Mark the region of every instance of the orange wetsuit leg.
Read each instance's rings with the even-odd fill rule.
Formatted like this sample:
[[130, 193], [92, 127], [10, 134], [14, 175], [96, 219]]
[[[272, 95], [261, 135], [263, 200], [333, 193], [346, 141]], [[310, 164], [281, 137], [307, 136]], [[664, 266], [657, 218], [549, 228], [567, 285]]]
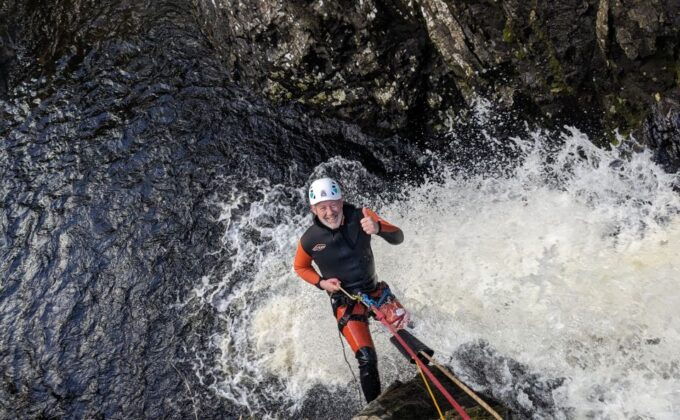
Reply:
[[[360, 349], [364, 347], [369, 347], [374, 348], [374, 344], [368, 327], [367, 309], [364, 305], [356, 303], [354, 306], [352, 313], [353, 317], [363, 317], [365, 320], [360, 320], [350, 319], [346, 326], [343, 328], [342, 333], [355, 354]], [[342, 305], [337, 308], [335, 315], [338, 322], [344, 314], [347, 307], [346, 305]]]

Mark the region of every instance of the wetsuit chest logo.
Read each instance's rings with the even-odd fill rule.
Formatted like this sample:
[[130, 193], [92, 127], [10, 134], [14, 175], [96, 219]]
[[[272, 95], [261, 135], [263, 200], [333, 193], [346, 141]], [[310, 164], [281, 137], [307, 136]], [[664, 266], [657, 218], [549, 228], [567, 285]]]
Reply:
[[312, 249], [312, 251], [316, 252], [324, 250], [326, 248], [326, 244], [320, 243], [321, 244], [316, 244]]

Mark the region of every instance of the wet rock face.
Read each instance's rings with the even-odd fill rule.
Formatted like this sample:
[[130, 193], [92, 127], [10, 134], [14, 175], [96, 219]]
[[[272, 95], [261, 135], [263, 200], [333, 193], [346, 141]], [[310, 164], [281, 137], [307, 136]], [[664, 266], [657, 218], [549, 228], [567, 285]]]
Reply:
[[[216, 0], [195, 2], [190, 9], [200, 30], [221, 60], [225, 74], [231, 80], [255, 88], [260, 94], [278, 103], [297, 102], [321, 112], [358, 124], [362, 129], [384, 137], [397, 133], [410, 137], [426, 135], [444, 129], [448, 120], [481, 94], [510, 109], [520, 109], [528, 119], [557, 124], [569, 123], [595, 134], [616, 128], [623, 133], [634, 131], [641, 137], [647, 135], [641, 125], [657, 111], [656, 105], [677, 110], [680, 102], [680, 3], [673, 1], [568, 0], [555, 2], [445, 0], [385, 1], [259, 1]], [[16, 68], [38, 65], [49, 68], [66, 54], [77, 59], [92, 41], [112, 32], [120, 35], [136, 33], [146, 6], [138, 2], [123, 2], [114, 6], [83, 1], [70, 8], [61, 3], [39, 7], [8, 0], [3, 9], [23, 17], [17, 25], [6, 24], [0, 30], [28, 40], [25, 47], [37, 57], [35, 64], [19, 58], [14, 74], [7, 70], [7, 41], [0, 55], [0, 79], [19, 79]], [[166, 17], [176, 13], [177, 6], [163, 6]], [[88, 20], [81, 17], [84, 10], [102, 18]], [[647, 144], [659, 143], [642, 138]]]
[[247, 2], [220, 0], [213, 9], [205, 11], [213, 20], [211, 38], [215, 46], [222, 51], [233, 71], [233, 77], [255, 86], [265, 96], [276, 102], [297, 101], [319, 110], [359, 124], [366, 130], [383, 135], [396, 133], [420, 135], [447, 118], [446, 112], [461, 107], [462, 101], [449, 70], [429, 39], [427, 31], [417, 10], [405, 2], [357, 1], [297, 1]]
[[0, 34], [0, 97], [4, 97], [7, 93], [9, 88], [9, 71], [12, 66], [15, 59], [15, 52], [10, 39], [9, 35], [1, 36]]
[[610, 76], [611, 81], [603, 95], [602, 100], [604, 111], [623, 127], [639, 128], [641, 123], [649, 117], [658, 119], [658, 112], [665, 108], [678, 109], [680, 102], [680, 74], [678, 70], [680, 62], [680, 3], [669, 1], [637, 1], [624, 3], [620, 1], [601, 1], [599, 5], [598, 17], [607, 22], [606, 30], [598, 30], [598, 39], [601, 50], [606, 58], [605, 76]]
[[643, 126], [644, 134], [644, 138], [648, 139], [650, 147], [656, 150], [656, 159], [661, 164], [670, 172], [677, 172], [680, 168], [680, 110], [676, 109], [658, 109], [646, 120]]
[[559, 121], [575, 120], [609, 128], [618, 127], [624, 131], [640, 128], [643, 120], [654, 111], [653, 106], [656, 102], [667, 102], [677, 108], [680, 78], [677, 73], [679, 42], [680, 6], [677, 2], [666, 1], [646, 2], [594, 1], [528, 2], [512, 1], [496, 2], [421, 0], [419, 4], [434, 43], [455, 74], [467, 76], [466, 80], [456, 79], [457, 86], [467, 98], [480, 91], [507, 104], [523, 97], [539, 107], [542, 113]]
[[570, 0], [558, 2], [431, 0], [388, 2], [370, 0], [359, 2], [260, 2], [249, 4], [228, 0], [204, 8], [215, 24], [209, 34], [216, 48], [222, 49], [235, 78], [253, 85], [266, 96], [277, 101], [297, 101], [360, 124], [364, 129], [380, 133], [427, 133], [443, 127], [448, 116], [469, 105], [479, 93], [509, 108], [523, 108], [527, 117], [558, 124], [571, 123], [595, 134], [616, 128], [643, 136], [642, 123], [654, 113], [658, 102], [677, 109], [680, 96], [679, 50], [680, 4], [671, 0], [622, 2], [614, 0]]

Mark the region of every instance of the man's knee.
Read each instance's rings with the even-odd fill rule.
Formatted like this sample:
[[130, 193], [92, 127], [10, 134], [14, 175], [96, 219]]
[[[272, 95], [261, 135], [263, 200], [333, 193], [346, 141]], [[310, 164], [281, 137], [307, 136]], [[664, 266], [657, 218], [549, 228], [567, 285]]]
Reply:
[[377, 355], [375, 349], [372, 347], [362, 347], [356, 352], [355, 356], [358, 362], [360, 369], [373, 368], [377, 367]]

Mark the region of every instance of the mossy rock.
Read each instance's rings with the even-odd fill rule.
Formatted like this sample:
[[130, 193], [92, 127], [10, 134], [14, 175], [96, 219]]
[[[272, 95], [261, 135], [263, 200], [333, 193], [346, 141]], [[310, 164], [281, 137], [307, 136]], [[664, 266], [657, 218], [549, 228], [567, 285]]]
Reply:
[[503, 41], [507, 43], [513, 43], [516, 41], [517, 37], [516, 37], [513, 23], [511, 19], [507, 19], [505, 25], [503, 29], [502, 36]]
[[[404, 383], [396, 381], [375, 400], [369, 404], [352, 419], [355, 420], [366, 420], [435, 419], [440, 419], [438, 410], [433, 403], [429, 393], [425, 387], [420, 375], [416, 375], [413, 379]], [[435, 369], [433, 373], [456, 401], [472, 419], [493, 419], [495, 418], [479, 405], [446, 377]], [[459, 415], [435, 386], [430, 382], [430, 387], [446, 419], [460, 419]], [[506, 418], [510, 412], [503, 406], [487, 397], [480, 395], [501, 417]]]
[[[496, 418], [492, 415], [481, 406], [471, 407], [465, 408], [466, 413], [467, 413], [471, 420], [493, 420]], [[492, 406], [490, 407], [499, 414], [503, 419], [508, 418], [509, 414], [507, 409], [499, 405]], [[463, 418], [454, 410], [450, 410], [444, 413], [444, 418], [448, 420], [455, 420]]]

